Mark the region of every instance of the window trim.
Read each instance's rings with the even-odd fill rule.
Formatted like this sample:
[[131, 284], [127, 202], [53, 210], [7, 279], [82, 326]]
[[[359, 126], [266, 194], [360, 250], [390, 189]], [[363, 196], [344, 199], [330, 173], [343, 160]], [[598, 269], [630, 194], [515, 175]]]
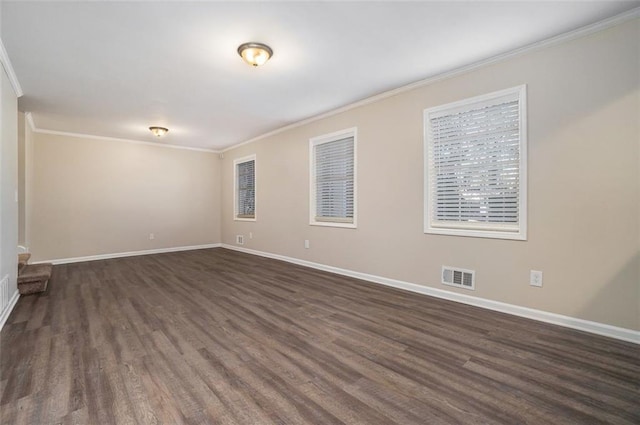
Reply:
[[[244, 221], [253, 222], [257, 221], [257, 164], [256, 155], [255, 154], [235, 159], [233, 162], [233, 195], [234, 193], [233, 202], [233, 217], [234, 221]], [[254, 218], [238, 217], [238, 165], [244, 163], [249, 162], [254, 161]]]
[[[527, 240], [527, 120], [527, 109], [526, 84], [430, 108], [425, 109], [423, 114], [424, 182], [424, 234], [432, 234], [516, 240]], [[500, 230], [499, 225], [483, 224], [474, 224], [450, 223], [446, 225], [434, 225], [431, 213], [430, 170], [429, 144], [432, 143], [430, 128], [430, 116], [447, 110], [466, 109], [478, 103], [488, 102], [495, 99], [511, 95], [518, 95], [520, 144], [519, 155], [519, 206], [518, 231]]]
[[[309, 194], [310, 194], [309, 224], [315, 226], [333, 227], [342, 228], [357, 228], [357, 196], [358, 192], [357, 177], [357, 127], [352, 127], [309, 139], [309, 174], [310, 178], [309, 182], [310, 188]], [[315, 160], [315, 146], [335, 141], [346, 138], [347, 137], [353, 137], [353, 222], [340, 222], [338, 218], [336, 221], [321, 220], [316, 220], [315, 213], [316, 209]]]

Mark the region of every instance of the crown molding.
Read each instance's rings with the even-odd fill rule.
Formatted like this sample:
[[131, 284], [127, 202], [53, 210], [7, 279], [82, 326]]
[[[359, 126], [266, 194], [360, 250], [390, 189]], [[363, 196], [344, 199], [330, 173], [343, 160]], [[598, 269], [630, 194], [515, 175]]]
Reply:
[[33, 117], [31, 112], [26, 112], [25, 117], [31, 129], [35, 133], [80, 138], [116, 142], [120, 142], [143, 145], [147, 145], [156, 147], [177, 149], [194, 151], [218, 154], [220, 151], [208, 149], [174, 145], [166, 144], [159, 144], [152, 142], [118, 138], [70, 132], [66, 132], [54, 130], [41, 129], [36, 127]]
[[24, 94], [17, 78], [10, 60], [3, 43], [0, 38], [0, 62], [4, 68], [15, 93], [18, 98]]
[[[162, 145], [151, 142], [59, 131], [36, 128], [31, 112], [25, 114], [32, 130], [37, 133], [123, 142], [170, 148], [216, 153], [220, 154], [314, 122], [406, 92], [450, 78], [471, 72], [471, 71], [497, 63], [548, 47], [589, 35], [640, 17], [640, 6], [612, 17], [529, 45], [464, 66], [394, 89], [361, 100], [344, 106], [276, 129], [242, 142], [228, 146], [219, 150], [171, 145]], [[18, 97], [24, 95], [16, 77], [1, 39], [0, 40], [0, 61], [6, 70], [12, 85]]]
[[548, 47], [596, 33], [640, 17], [640, 6], [612, 17], [571, 31], [501, 54], [461, 67], [394, 89], [384, 92], [321, 114], [287, 125], [245, 141], [223, 148], [221, 152], [226, 152], [237, 148], [301, 126], [388, 98], [415, 89], [470, 72], [477, 69], [497, 63]]

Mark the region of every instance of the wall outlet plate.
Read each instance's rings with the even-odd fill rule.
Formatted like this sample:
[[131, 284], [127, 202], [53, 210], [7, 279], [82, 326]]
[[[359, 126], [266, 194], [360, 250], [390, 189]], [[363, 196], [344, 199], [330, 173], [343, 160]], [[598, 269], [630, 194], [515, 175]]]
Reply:
[[310, 242], [309, 240], [305, 240], [304, 243], [304, 245], [305, 249], [309, 249], [310, 247]]
[[543, 285], [543, 271], [531, 270], [530, 273], [530, 285], [533, 286], [538, 287], [542, 287]]
[[244, 236], [242, 235], [237, 235], [236, 238], [236, 243], [239, 245], [243, 245], [244, 243]]

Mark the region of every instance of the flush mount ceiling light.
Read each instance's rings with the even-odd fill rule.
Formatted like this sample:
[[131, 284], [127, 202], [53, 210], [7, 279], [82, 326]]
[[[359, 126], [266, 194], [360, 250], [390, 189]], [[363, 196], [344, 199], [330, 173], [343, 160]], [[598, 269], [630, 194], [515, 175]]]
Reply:
[[268, 61], [273, 54], [272, 49], [268, 46], [264, 44], [255, 42], [248, 42], [250, 43], [245, 43], [239, 46], [237, 51], [246, 63], [252, 66], [256, 67], [262, 65]]
[[152, 126], [148, 128], [154, 135], [158, 137], [162, 137], [164, 135], [169, 131], [167, 128], [163, 127], [156, 126]]

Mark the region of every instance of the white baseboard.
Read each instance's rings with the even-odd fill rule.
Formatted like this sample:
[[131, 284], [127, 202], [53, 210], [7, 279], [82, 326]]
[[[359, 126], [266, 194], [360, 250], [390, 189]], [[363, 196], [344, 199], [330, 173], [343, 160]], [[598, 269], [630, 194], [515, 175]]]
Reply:
[[0, 329], [1, 331], [18, 300], [20, 295], [18, 290], [16, 289], [5, 309], [1, 312], [0, 317]]
[[284, 261], [299, 265], [355, 278], [413, 292], [497, 311], [548, 323], [609, 337], [624, 341], [640, 344], [640, 331], [633, 330], [558, 314], [548, 312], [463, 294], [456, 293], [403, 281], [378, 276], [335, 267], [276, 254], [254, 250], [227, 244], [222, 244], [223, 248]]
[[212, 244], [208, 244], [191, 246], [187, 246], [164, 248], [147, 250], [124, 252], [78, 257], [55, 259], [50, 260], [33, 262], [33, 264], [48, 263], [53, 263], [54, 265], [61, 264], [65, 264], [91, 261], [109, 259], [127, 257], [145, 255], [164, 253], [183, 251], [204, 249], [221, 247], [222, 243], [216, 243]]

